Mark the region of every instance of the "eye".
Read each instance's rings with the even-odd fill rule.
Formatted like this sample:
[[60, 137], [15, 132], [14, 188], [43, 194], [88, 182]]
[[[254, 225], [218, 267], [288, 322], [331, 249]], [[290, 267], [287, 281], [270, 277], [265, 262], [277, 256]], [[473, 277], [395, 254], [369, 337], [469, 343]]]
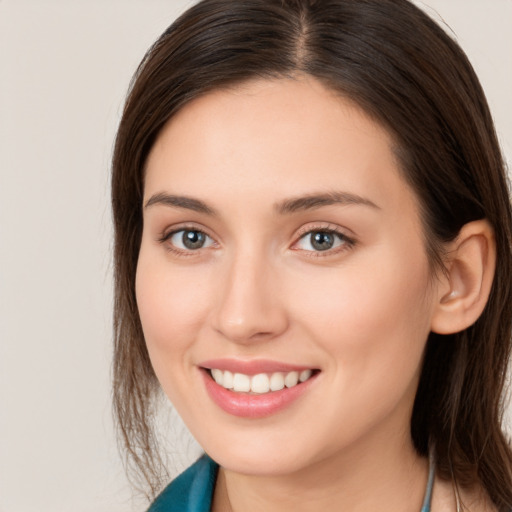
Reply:
[[310, 231], [301, 237], [295, 246], [301, 250], [319, 252], [323, 252], [339, 248], [345, 245], [348, 246], [352, 246], [353, 242], [341, 233], [331, 230], [327, 230], [316, 230]]
[[203, 232], [195, 229], [181, 229], [181, 230], [173, 232], [166, 236], [165, 240], [169, 242], [176, 249], [184, 251], [192, 251], [213, 246], [213, 240]]

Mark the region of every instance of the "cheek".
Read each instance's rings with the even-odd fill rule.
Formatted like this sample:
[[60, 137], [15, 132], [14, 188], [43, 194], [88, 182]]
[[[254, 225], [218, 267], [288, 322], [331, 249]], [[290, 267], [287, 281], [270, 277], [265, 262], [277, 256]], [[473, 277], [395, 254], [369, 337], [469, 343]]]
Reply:
[[167, 353], [174, 355], [183, 350], [192, 342], [204, 323], [207, 312], [208, 297], [210, 293], [207, 284], [208, 280], [182, 268], [173, 268], [164, 262], [146, 257], [141, 250], [136, 277], [136, 298], [146, 343], [151, 357], [154, 362], [160, 360], [152, 354], [160, 356]]
[[300, 318], [306, 328], [316, 336], [334, 358], [350, 362], [351, 368], [368, 370], [371, 365], [390, 368], [402, 364], [408, 367], [410, 358], [419, 361], [430, 329], [431, 303], [429, 296], [429, 266], [422, 248], [399, 251], [392, 247], [353, 259], [350, 263], [337, 269], [330, 269], [324, 274], [317, 274], [314, 278], [302, 283], [310, 288], [307, 294], [295, 290], [289, 295], [296, 297], [296, 317]]
[[176, 408], [181, 411], [187, 411], [187, 398], [192, 391], [190, 382], [197, 384], [191, 374], [194, 368], [192, 360], [193, 348], [205, 324], [209, 292], [206, 286], [208, 279], [198, 279], [197, 270], [193, 275], [189, 269], [173, 268], [164, 259], [148, 256], [141, 250], [136, 277], [136, 298], [145, 340], [152, 366], [162, 388]]
[[341, 405], [319, 413], [330, 416], [325, 425], [336, 432], [340, 423], [346, 426], [346, 436], [354, 436], [399, 410], [403, 426], [407, 421], [415, 395], [425, 343], [429, 332], [430, 305], [428, 300], [429, 280], [429, 268], [421, 253], [416, 259], [409, 251], [410, 259], [381, 255], [378, 265], [361, 264], [331, 272], [325, 280], [318, 278], [309, 296], [296, 303], [295, 317], [301, 319], [303, 328], [324, 354], [328, 394], [327, 401]]

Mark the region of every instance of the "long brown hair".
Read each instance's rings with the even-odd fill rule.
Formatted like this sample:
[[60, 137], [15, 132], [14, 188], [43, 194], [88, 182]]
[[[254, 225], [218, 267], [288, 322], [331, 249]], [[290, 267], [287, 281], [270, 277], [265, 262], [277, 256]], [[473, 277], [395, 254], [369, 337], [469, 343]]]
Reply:
[[434, 268], [442, 266], [442, 243], [453, 240], [465, 223], [486, 217], [494, 228], [497, 247], [497, 267], [489, 302], [478, 321], [463, 332], [447, 336], [431, 334], [427, 343], [423, 367], [411, 421], [411, 436], [420, 455], [434, 449], [440, 476], [454, 479], [461, 487], [480, 483], [501, 512], [512, 508], [512, 454], [501, 428], [503, 408], [502, 399], [511, 344], [512, 316], [511, 264], [512, 218], [504, 165], [484, 93], [466, 55], [444, 31], [417, 7], [405, 0], [203, 0], [183, 14], [151, 47], [135, 74], [117, 135], [113, 160], [112, 197], [115, 237], [115, 310], [114, 403], [120, 431], [129, 459], [140, 469], [153, 495], [160, 485], [157, 476], [161, 468], [151, 426], [158, 386], [146, 350], [135, 299], [135, 275], [142, 230], [142, 206], [145, 160], [162, 127], [184, 104], [201, 95], [257, 77], [276, 78], [308, 74], [357, 103], [393, 135], [403, 174], [420, 200], [427, 251]]

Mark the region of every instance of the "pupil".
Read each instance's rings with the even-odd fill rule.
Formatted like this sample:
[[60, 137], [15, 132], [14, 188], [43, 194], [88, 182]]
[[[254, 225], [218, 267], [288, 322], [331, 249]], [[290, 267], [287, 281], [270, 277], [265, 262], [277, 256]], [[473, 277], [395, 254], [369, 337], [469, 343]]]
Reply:
[[205, 241], [205, 237], [203, 233], [196, 231], [185, 231], [182, 239], [184, 246], [190, 249], [197, 249], [203, 246]]
[[332, 234], [325, 232], [315, 232], [312, 237], [312, 245], [316, 250], [323, 251], [330, 249], [334, 243], [334, 238]]

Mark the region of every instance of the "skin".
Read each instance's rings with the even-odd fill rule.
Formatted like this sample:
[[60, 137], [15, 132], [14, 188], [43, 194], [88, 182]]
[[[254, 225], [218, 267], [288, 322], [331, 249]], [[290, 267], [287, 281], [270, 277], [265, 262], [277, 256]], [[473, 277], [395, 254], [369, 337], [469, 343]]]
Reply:
[[[420, 509], [427, 477], [427, 462], [415, 453], [409, 433], [410, 418], [426, 340], [436, 318], [441, 296], [448, 294], [447, 284], [434, 279], [428, 262], [417, 199], [400, 174], [389, 134], [348, 100], [338, 97], [312, 78], [300, 77], [295, 80], [253, 81], [233, 89], [213, 92], [186, 105], [163, 129], [147, 160], [144, 200], [144, 227], [136, 280], [137, 301], [150, 358], [161, 385], [197, 440], [209, 455], [221, 465], [213, 510], [255, 512], [336, 510], [409, 512]], [[202, 361], [220, 358], [244, 360], [269, 359], [321, 370], [308, 391], [284, 410], [264, 418], [239, 418], [222, 411], [207, 395], [199, 366]], [[283, 212], [283, 203], [305, 196], [341, 192], [364, 201], [341, 202]], [[338, 230], [334, 249], [315, 252], [307, 233]], [[180, 229], [199, 230], [207, 235], [204, 247], [193, 250], [180, 247]], [[433, 511], [455, 510], [451, 485], [438, 485]], [[157, 200], [163, 194], [192, 198], [202, 202], [211, 211], [190, 209], [191, 202], [173, 205]]]

